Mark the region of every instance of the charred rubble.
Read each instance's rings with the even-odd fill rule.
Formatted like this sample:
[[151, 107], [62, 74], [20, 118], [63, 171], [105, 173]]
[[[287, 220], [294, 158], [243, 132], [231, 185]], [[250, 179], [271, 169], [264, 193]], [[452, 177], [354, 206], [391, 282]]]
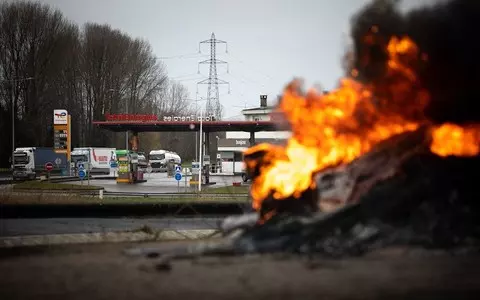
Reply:
[[[262, 225], [256, 224], [243, 231], [235, 240], [235, 247], [243, 252], [268, 252], [283, 251], [301, 253], [318, 253], [335, 256], [360, 254], [373, 248], [397, 245], [415, 246], [450, 250], [480, 247], [480, 192], [477, 186], [476, 175], [480, 167], [480, 156], [472, 157], [440, 157], [433, 154], [428, 150], [427, 130], [423, 128], [415, 132], [395, 137], [384, 142], [370, 152], [344, 167], [328, 171], [319, 178], [317, 196], [306, 194], [301, 197], [317, 197], [319, 206], [332, 201], [338, 206], [329, 212], [316, 212], [316, 207], [307, 214], [304, 209], [301, 215], [284, 210], [277, 213]], [[302, 198], [298, 201], [311, 202]], [[284, 200], [277, 200], [280, 204]]]
[[[451, 252], [478, 251], [480, 247], [480, 193], [477, 176], [480, 169], [480, 157], [439, 157], [428, 150], [428, 128], [421, 129], [393, 137], [378, 145], [375, 149], [346, 165], [317, 174], [318, 184], [314, 194], [310, 190], [299, 199], [293, 199], [265, 201], [265, 212], [275, 208], [275, 213], [266, 222], [259, 222], [262, 214], [256, 213], [226, 218], [221, 227], [223, 239], [202, 242], [164, 254], [168, 257], [193, 257], [201, 255], [231, 255], [278, 252], [339, 257], [360, 255], [375, 249], [393, 246], [410, 246], [428, 249], [439, 249]], [[156, 249], [130, 249], [128, 253], [145, 255], [156, 253]], [[298, 207], [290, 210], [296, 203]], [[324, 205], [333, 202], [333, 206]]]

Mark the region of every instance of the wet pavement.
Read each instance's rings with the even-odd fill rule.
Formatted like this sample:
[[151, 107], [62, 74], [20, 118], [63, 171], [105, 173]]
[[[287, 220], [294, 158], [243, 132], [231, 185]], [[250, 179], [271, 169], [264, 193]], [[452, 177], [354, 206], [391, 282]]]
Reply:
[[224, 219], [220, 217], [210, 217], [180, 218], [167, 217], [163, 218], [59, 218], [37, 219], [22, 218], [12, 219], [0, 219], [0, 237], [31, 235], [64, 234], [87, 233], [116, 232], [121, 232], [138, 230], [145, 226], [155, 231], [172, 229], [176, 230], [209, 229], [217, 229], [219, 221]]
[[[100, 186], [104, 187], [107, 192], [132, 192], [155, 193], [166, 193], [187, 192], [192, 191], [193, 187], [191, 189], [189, 182], [191, 177], [187, 175], [187, 181], [184, 176], [181, 181], [177, 182], [173, 177], [168, 177], [166, 173], [151, 173], [145, 175], [146, 182], [134, 184], [129, 184], [117, 183], [114, 179], [108, 180], [99, 180], [93, 179], [88, 183], [91, 185]], [[210, 186], [212, 188], [229, 186], [233, 186], [233, 182], [242, 182], [241, 176], [210, 176], [210, 182], [214, 182], [216, 183]], [[79, 180], [74, 182], [68, 182], [75, 184], [87, 184], [86, 180], [82, 183]]]

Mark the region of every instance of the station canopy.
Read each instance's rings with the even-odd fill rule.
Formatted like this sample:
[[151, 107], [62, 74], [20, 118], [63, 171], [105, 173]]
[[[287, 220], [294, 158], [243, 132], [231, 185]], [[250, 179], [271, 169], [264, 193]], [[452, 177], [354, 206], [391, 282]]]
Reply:
[[271, 131], [286, 130], [280, 128], [278, 122], [272, 121], [232, 121], [222, 120], [216, 121], [213, 116], [208, 116], [204, 117], [202, 122], [194, 116], [164, 116], [162, 120], [155, 115], [127, 114], [105, 114], [105, 121], [92, 121], [93, 125], [103, 129], [115, 132], [123, 132], [127, 131], [140, 132], [178, 132], [199, 131], [201, 122], [203, 132], [214, 132], [237, 131], [248, 132]]
[[[198, 131], [200, 128], [200, 122], [196, 121], [192, 122], [158, 121], [143, 121], [139, 122], [133, 121], [93, 121], [93, 125], [100, 127], [100, 128], [115, 132], [123, 132], [127, 131], [140, 132], [179, 132]], [[206, 132], [242, 131], [247, 132], [270, 131], [276, 131], [280, 130], [275, 122], [269, 121], [204, 121], [202, 125], [202, 130]]]
[[[93, 121], [93, 125], [103, 129], [115, 132], [123, 132], [127, 131], [140, 132], [178, 132], [199, 131], [200, 127], [200, 122], [196, 121], [191, 122], [181, 121]], [[202, 130], [205, 132], [214, 132], [237, 131], [249, 132], [270, 131], [276, 131], [280, 130], [276, 123], [271, 121], [206, 121], [202, 123]]]

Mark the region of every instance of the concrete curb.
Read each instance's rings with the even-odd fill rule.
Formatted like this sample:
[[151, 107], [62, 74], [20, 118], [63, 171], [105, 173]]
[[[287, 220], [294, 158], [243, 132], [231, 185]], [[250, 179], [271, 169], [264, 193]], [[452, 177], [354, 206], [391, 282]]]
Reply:
[[251, 204], [245, 201], [233, 202], [218, 202], [197, 201], [199, 202], [184, 203], [180, 202], [176, 203], [170, 203], [166, 202], [160, 203], [119, 203], [105, 204], [99, 203], [79, 204], [53, 204], [49, 205], [41, 204], [4, 204], [0, 203], [0, 218], [66, 218], [89, 217], [94, 218], [117, 217], [142, 217], [153, 216], [151, 217], [166, 216], [174, 217], [181, 216], [223, 216], [241, 214], [247, 211], [251, 211]]
[[114, 232], [96, 233], [74, 234], [31, 235], [27, 236], [0, 237], [0, 248], [6, 248], [30, 246], [43, 246], [50, 245], [73, 244], [98, 243], [131, 242], [143, 241], [180, 240], [191, 240], [207, 238], [215, 235], [220, 231], [212, 229], [208, 229], [206, 230], [165, 230], [152, 233], [138, 232]]

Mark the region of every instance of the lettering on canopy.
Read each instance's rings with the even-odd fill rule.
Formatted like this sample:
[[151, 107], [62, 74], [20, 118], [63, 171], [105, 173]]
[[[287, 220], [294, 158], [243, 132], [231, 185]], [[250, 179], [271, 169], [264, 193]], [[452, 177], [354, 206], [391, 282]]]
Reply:
[[[157, 115], [149, 114], [105, 114], [105, 121], [140, 121], [142, 122], [147, 121], [161, 121]], [[214, 115], [209, 115], [201, 117], [200, 116], [190, 115], [188, 116], [168, 115], [163, 117], [162, 121], [167, 122], [184, 122], [205, 121], [207, 122], [216, 120]]]

